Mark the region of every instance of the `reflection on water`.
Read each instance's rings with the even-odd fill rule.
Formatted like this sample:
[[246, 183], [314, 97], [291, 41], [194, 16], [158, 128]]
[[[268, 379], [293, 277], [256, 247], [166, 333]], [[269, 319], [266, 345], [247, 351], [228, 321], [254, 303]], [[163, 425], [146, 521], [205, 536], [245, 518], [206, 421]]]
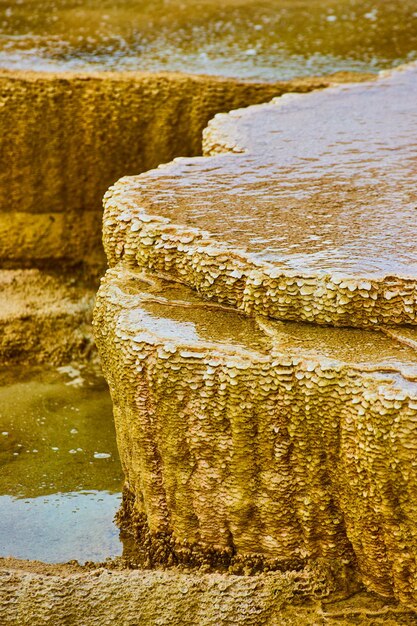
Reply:
[[76, 69], [82, 68], [159, 70], [163, 69], [268, 79], [288, 78], [295, 75], [326, 73], [337, 70], [375, 70], [416, 58], [417, 42], [417, 6], [415, 0], [281, 0], [277, 1], [227, 0], [221, 3], [214, 0], [189, 1], [157, 0], [153, 2], [133, 0], [19, 0], [0, 0], [0, 64], [6, 68], [23, 67], [39, 69]]
[[121, 553], [121, 546], [113, 519], [119, 503], [123, 478], [117, 451], [110, 396], [104, 380], [83, 369], [68, 367], [60, 371], [35, 369], [29, 372], [20, 368], [10, 368], [0, 376], [0, 507], [2, 522], [0, 526], [0, 555], [39, 559], [52, 562], [61, 562], [69, 559], [88, 560], [101, 560]]
[[0, 555], [12, 555], [17, 558], [40, 560], [46, 562], [63, 562], [76, 559], [81, 562], [90, 561], [102, 561], [109, 557], [121, 554], [121, 545], [119, 539], [119, 532], [112, 520], [120, 503], [120, 495], [102, 491], [57, 493], [50, 496], [26, 499], [20, 499], [9, 496], [0, 496], [0, 506], [2, 521], [0, 528]]

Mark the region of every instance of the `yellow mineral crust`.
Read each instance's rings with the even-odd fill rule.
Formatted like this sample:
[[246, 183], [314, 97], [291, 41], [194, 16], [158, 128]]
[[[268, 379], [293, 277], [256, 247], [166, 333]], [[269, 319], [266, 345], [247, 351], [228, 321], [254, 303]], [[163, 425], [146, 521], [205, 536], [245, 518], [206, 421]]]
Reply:
[[164, 272], [207, 296], [255, 315], [259, 313], [281, 319], [313, 322], [328, 325], [365, 327], [417, 323], [417, 258], [415, 250], [417, 189], [416, 184], [417, 64], [381, 76], [378, 81], [352, 85], [338, 85], [324, 92], [284, 96], [269, 103], [216, 116], [204, 132], [205, 157], [181, 158], [142, 175], [123, 178], [105, 195], [104, 243], [110, 265], [122, 260], [125, 264]]
[[194, 559], [212, 562], [256, 564], [265, 568], [295, 568], [314, 563], [343, 572], [355, 570], [369, 589], [414, 606], [417, 602], [416, 555], [417, 544], [416, 495], [417, 354], [414, 347], [417, 332], [411, 329], [380, 332], [369, 330], [326, 328], [248, 316], [206, 300], [185, 286], [118, 266], [107, 271], [98, 293], [95, 314], [95, 335], [113, 399], [119, 449], [126, 478], [126, 506], [131, 525], [145, 523], [150, 536], [177, 561]]
[[182, 626], [316, 626], [352, 626], [356, 624], [363, 626], [411, 626], [417, 624], [417, 617], [412, 611], [391, 601], [363, 591], [351, 595], [348, 599], [323, 596], [323, 587], [315, 588], [310, 572], [274, 572], [251, 576], [201, 572], [187, 569], [153, 570], [133, 570], [108, 563], [104, 566], [88, 564], [83, 568], [73, 562], [66, 564], [48, 564], [0, 558], [0, 609], [2, 626], [37, 626], [43, 624], [58, 626], [135, 626], [139, 625]]
[[[102, 197], [107, 188], [121, 176], [147, 170], [178, 155], [192, 155], [201, 153], [202, 131], [211, 117], [217, 112], [266, 101], [290, 90], [306, 91], [327, 86], [333, 78], [308, 78], [285, 82], [264, 83], [171, 73], [115, 72], [80, 73], [76, 72], [30, 72], [1, 70], [0, 78], [0, 264], [15, 265], [64, 262], [68, 265], [83, 262], [104, 268], [101, 239]], [[347, 78], [343, 75], [337, 75], [339, 81]]]
[[75, 279], [66, 279], [53, 273], [43, 272], [37, 269], [12, 270], [0, 269], [0, 359], [4, 365], [23, 363], [48, 363], [56, 365], [66, 363], [70, 360], [82, 360], [91, 357], [95, 351], [91, 325], [92, 310], [94, 301], [94, 289]]

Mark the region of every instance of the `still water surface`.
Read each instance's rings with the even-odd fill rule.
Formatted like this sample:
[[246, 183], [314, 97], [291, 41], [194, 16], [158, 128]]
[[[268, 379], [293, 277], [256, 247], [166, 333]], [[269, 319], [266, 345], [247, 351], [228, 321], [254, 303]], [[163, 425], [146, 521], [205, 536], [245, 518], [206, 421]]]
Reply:
[[100, 561], [121, 554], [122, 548], [113, 518], [120, 503], [120, 494], [123, 478], [117, 450], [110, 396], [104, 380], [84, 370], [70, 367], [60, 370], [11, 368], [0, 374], [0, 555], [34, 559], [50, 562], [63, 562], [71, 559]]
[[344, 70], [375, 71], [417, 58], [417, 0], [222, 0], [181, 0], [156, 0], [152, 2], [137, 0], [0, 0], [0, 66], [4, 68], [55, 69], [87, 69], [174, 70], [243, 77], [255, 79], [279, 79]]

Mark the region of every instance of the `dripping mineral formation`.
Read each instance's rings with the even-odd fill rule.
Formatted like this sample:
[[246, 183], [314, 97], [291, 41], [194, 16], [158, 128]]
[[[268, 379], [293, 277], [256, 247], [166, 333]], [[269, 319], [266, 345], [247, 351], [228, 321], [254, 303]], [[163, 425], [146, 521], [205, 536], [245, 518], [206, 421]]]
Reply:
[[205, 132], [206, 157], [179, 160], [140, 176], [122, 179], [105, 197], [104, 240], [110, 268], [102, 282], [95, 310], [96, 338], [113, 399], [119, 447], [126, 478], [121, 524], [144, 543], [155, 561], [203, 563], [242, 571], [310, 569], [312, 580], [333, 577], [336, 587], [358, 578], [371, 590], [414, 607], [417, 601], [416, 558], [416, 474], [417, 366], [415, 222], [415, 188], [416, 67], [408, 67], [368, 84], [332, 88], [326, 92], [291, 97], [216, 117]]

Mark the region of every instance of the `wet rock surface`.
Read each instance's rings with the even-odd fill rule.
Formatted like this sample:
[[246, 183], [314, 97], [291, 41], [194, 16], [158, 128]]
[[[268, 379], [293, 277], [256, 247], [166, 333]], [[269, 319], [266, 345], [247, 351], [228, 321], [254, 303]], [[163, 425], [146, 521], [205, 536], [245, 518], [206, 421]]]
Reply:
[[377, 332], [315, 328], [314, 332], [302, 325], [278, 323], [265, 318], [251, 319], [202, 300], [186, 288], [118, 268], [108, 272], [97, 297], [96, 338], [112, 394], [120, 454], [126, 477], [126, 503], [133, 526], [146, 523], [152, 536], [166, 541], [161, 558], [245, 567], [298, 568], [312, 561], [325, 562], [329, 568], [357, 568], [368, 587], [388, 597], [393, 592], [405, 602], [414, 602], [415, 427], [417, 404], [417, 352], [402, 342]]
[[[105, 266], [101, 240], [102, 197], [108, 187], [121, 176], [147, 170], [178, 155], [193, 155], [201, 153], [201, 134], [208, 121], [215, 113], [265, 101], [289, 91], [308, 91], [329, 85], [330, 78], [301, 79], [288, 82], [260, 83], [210, 77], [175, 74], [115, 73], [56, 73], [0, 71], [1, 136], [0, 167], [0, 263], [2, 267], [46, 267], [60, 263], [61, 270], [82, 264], [93, 268], [99, 275]], [[338, 79], [345, 80], [349, 77], [342, 74]]]
[[170, 0], [87, 0], [27, 0], [10, 5], [8, 0], [0, 0], [0, 61], [3, 67], [50, 70], [113, 69], [158, 71], [165, 70], [233, 76], [264, 80], [289, 79], [301, 75], [314, 75], [339, 70], [374, 71], [416, 58], [416, 30], [417, 16], [415, 0], [261, 0], [225, 0], [220, 4], [214, 0], [184, 0], [180, 3]]
[[[127, 178], [107, 205], [106, 236], [110, 269], [101, 287], [96, 314], [96, 332], [111, 390], [126, 483], [119, 524], [140, 550], [142, 561], [135, 562], [134, 549], [106, 567], [56, 566], [0, 559], [0, 623], [9, 624], [147, 624], [413, 624], [416, 616], [396, 602], [415, 608], [415, 427], [417, 399], [413, 206], [415, 202], [413, 121], [415, 92], [412, 69], [372, 86], [339, 88], [305, 101], [290, 99], [216, 118], [204, 135], [205, 159], [185, 159], [143, 176], [140, 189]], [[42, 74], [1, 72], [3, 140], [0, 201], [0, 265], [0, 281], [2, 301], [0, 353], [11, 376], [14, 363], [61, 363], [95, 360], [90, 327], [94, 285], [77, 278], [76, 266], [102, 268], [99, 196], [119, 175], [141, 172], [180, 154], [195, 155], [201, 150], [200, 132], [215, 112], [263, 101], [290, 91], [304, 92], [329, 85], [329, 78], [268, 84], [176, 75], [114, 74]], [[30, 539], [38, 502], [47, 505], [59, 487], [59, 498], [82, 508], [81, 496], [102, 502], [97, 485], [106, 489], [119, 474], [108, 467], [117, 455], [83, 445], [67, 449], [75, 470], [59, 464], [55, 431], [61, 443], [82, 435], [83, 421], [66, 433], [45, 426], [52, 404], [44, 392], [45, 411], [38, 425], [23, 409], [25, 389], [17, 382], [13, 389], [0, 389], [2, 411], [15, 398], [20, 421], [8, 414], [0, 439], [2, 504], [19, 475], [21, 509], [4, 506], [1, 538], [25, 525], [31, 557], [46, 558], [40, 541]], [[26, 54], [41, 50], [43, 35], [24, 34], [7, 41], [8, 25], [24, 29], [26, 6], [6, 10], [0, 56], [21, 68]], [[311, 27], [325, 49], [327, 40], [351, 46], [349, 38], [334, 35], [350, 25], [342, 7], [321, 6], [318, 22], [309, 5]], [[342, 96], [349, 102], [347, 133], [356, 140], [353, 148], [342, 135], [331, 145], [325, 132], [307, 143], [312, 109], [321, 113], [312, 121], [333, 131], [340, 126], [331, 116]], [[75, 42], [56, 41], [45, 46], [45, 67], [84, 67], [92, 50], [68, 52]], [[355, 37], [383, 32], [393, 21], [384, 7], [360, 5], [364, 16]], [[363, 41], [380, 66], [406, 59], [411, 39], [404, 37], [383, 59], [383, 46]], [[373, 62], [344, 57], [339, 64], [327, 49], [328, 58], [316, 59], [303, 73], [319, 68], [374, 69]], [[266, 126], [286, 145], [279, 189], [275, 184], [275, 143], [264, 137]], [[405, 3], [393, 20], [403, 33], [412, 32], [412, 3]], [[65, 531], [59, 558], [69, 558], [78, 529], [75, 521]], [[286, 237], [290, 231], [301, 251], [290, 247], [264, 227], [265, 214]], [[361, 140], [365, 123], [361, 99], [372, 102], [373, 116], [366, 143]], [[375, 332], [295, 323], [290, 319], [337, 325], [374, 326]], [[255, 145], [267, 185], [257, 173], [243, 189], [241, 183], [256, 164]], [[97, 444], [110, 434], [103, 430], [99, 407], [93, 418]], [[318, 161], [302, 162], [297, 148], [302, 143]], [[82, 25], [79, 47], [96, 45]], [[93, 454], [91, 475], [80, 460], [86, 450]], [[47, 484], [39, 457], [56, 475]], [[321, 176], [324, 167], [333, 170], [336, 158], [346, 169]], [[71, 377], [68, 397], [76, 398], [77, 376]], [[311, 207], [315, 232], [303, 221]], [[271, 201], [285, 217], [270, 216]], [[47, 527], [48, 507], [43, 506], [42, 531]], [[260, 58], [258, 43], [245, 56]], [[29, 20], [36, 31], [38, 3]], [[357, 592], [362, 583], [379, 594]], [[38, 448], [32, 439], [46, 427]], [[247, 207], [255, 221], [242, 221]], [[356, 234], [346, 245], [341, 233]], [[367, 232], [360, 225], [366, 208]]]
[[[110, 183], [127, 170], [133, 172], [151, 167], [179, 153], [192, 154], [201, 151], [201, 131], [213, 113], [250, 102], [259, 102], [292, 89], [306, 91], [327, 86], [330, 79], [302, 79], [286, 83], [266, 84], [169, 74], [50, 74], [2, 71], [0, 77], [2, 114], [0, 123], [2, 130], [0, 213], [0, 270], [1, 327], [0, 354], [4, 367], [0, 373], [1, 382], [0, 433], [0, 461], [2, 465], [2, 525], [0, 533], [0, 554], [51, 560], [105, 558], [121, 550], [111, 519], [119, 498], [120, 484], [108, 494], [103, 475], [120, 480], [116, 456], [99, 449], [90, 464], [84, 446], [69, 447], [64, 454], [55, 439], [48, 448], [44, 442], [63, 427], [67, 418], [65, 404], [60, 404], [47, 435], [38, 432], [38, 421], [28, 407], [31, 402], [47, 415], [51, 404], [51, 389], [33, 382], [19, 386], [16, 365], [42, 364], [47, 372], [49, 365], [64, 366], [70, 372], [79, 367], [97, 366], [97, 356], [90, 323], [98, 273], [104, 265], [101, 241], [101, 195]], [[21, 455], [23, 443], [9, 433], [19, 429], [13, 408], [19, 411], [22, 422], [41, 438]], [[99, 402], [88, 421], [92, 430], [96, 419], [107, 423]], [[5, 378], [16, 376], [11, 393], [19, 394], [20, 400], [13, 405]], [[69, 381], [75, 406], [80, 393], [76, 377]], [[111, 463], [113, 469], [99, 476], [94, 470]], [[55, 489], [36, 491], [36, 485], [52, 484], [56, 480]], [[22, 483], [27, 487], [32, 479], [33, 492], [19, 492]]]
[[[319, 94], [294, 97], [216, 117], [205, 132], [206, 158], [177, 160], [141, 176], [124, 178], [105, 196], [104, 238], [110, 269], [101, 283], [95, 313], [95, 335], [112, 395], [119, 447], [127, 483], [120, 523], [149, 548], [152, 562], [203, 564], [243, 572], [273, 569], [292, 570], [315, 565], [312, 582], [324, 574], [345, 594], [360, 581], [383, 597], [394, 597], [411, 607], [416, 607], [415, 545], [415, 426], [417, 418], [417, 337], [415, 327], [415, 261], [413, 246], [415, 80], [416, 67], [410, 67], [369, 84], [334, 88]], [[294, 258], [290, 241], [305, 247]], [[372, 116], [366, 114], [367, 102], [372, 102]], [[279, 240], [279, 251], [267, 250]], [[322, 125], [330, 118], [328, 134]], [[316, 321], [305, 325], [292, 320]], [[373, 187], [381, 179], [380, 193]], [[383, 159], [374, 158], [380, 148]]]
[[205, 130], [204, 145], [207, 158], [181, 159], [140, 176], [122, 179], [107, 193], [105, 202], [104, 241], [110, 263], [122, 262], [164, 272], [199, 290], [204, 295], [237, 307], [249, 313], [260, 313], [279, 318], [348, 326], [416, 323], [416, 301], [415, 208], [417, 193], [415, 180], [416, 66], [410, 66], [371, 83], [336, 87], [323, 93], [283, 97], [271, 103], [216, 117]]

